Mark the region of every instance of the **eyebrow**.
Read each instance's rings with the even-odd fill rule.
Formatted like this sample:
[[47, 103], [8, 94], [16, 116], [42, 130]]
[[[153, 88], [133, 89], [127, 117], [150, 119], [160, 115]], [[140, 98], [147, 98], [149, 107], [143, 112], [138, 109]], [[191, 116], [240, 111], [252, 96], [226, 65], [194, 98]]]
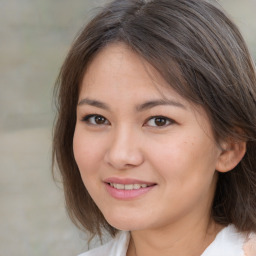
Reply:
[[170, 106], [179, 107], [185, 109], [187, 108], [184, 105], [177, 101], [168, 99], [158, 99], [160, 100], [156, 100], [148, 101], [142, 104], [137, 106], [136, 109], [139, 112], [147, 110], [157, 106], [169, 105]]
[[[157, 106], [169, 105], [170, 106], [179, 107], [183, 109], [187, 109], [186, 108], [184, 105], [177, 101], [168, 99], [160, 99], [158, 100], [151, 100], [144, 103], [136, 106], [136, 111], [140, 112], [153, 108]], [[85, 98], [80, 101], [79, 100], [78, 106], [84, 105], [88, 105], [96, 107], [102, 109], [110, 111], [110, 107], [107, 104], [97, 100], [86, 98]]]
[[103, 109], [108, 110], [110, 110], [109, 106], [106, 104], [97, 100], [90, 99], [88, 98], [84, 98], [86, 99], [82, 99], [78, 104], [78, 106], [84, 105], [88, 105]]

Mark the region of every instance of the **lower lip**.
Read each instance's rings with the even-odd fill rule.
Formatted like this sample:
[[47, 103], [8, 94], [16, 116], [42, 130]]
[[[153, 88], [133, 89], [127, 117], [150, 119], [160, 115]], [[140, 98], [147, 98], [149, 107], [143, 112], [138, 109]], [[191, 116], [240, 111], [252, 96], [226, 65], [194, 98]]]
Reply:
[[155, 185], [144, 188], [137, 189], [131, 190], [123, 190], [117, 189], [111, 186], [107, 183], [105, 183], [106, 189], [107, 191], [113, 198], [123, 200], [128, 200], [137, 198], [143, 195], [151, 190], [155, 187]]

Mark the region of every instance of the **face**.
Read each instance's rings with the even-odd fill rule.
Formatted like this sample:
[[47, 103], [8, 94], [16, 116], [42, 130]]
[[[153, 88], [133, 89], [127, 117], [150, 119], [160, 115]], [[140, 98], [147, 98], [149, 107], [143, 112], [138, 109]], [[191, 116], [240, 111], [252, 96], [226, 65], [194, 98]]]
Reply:
[[217, 176], [215, 171], [221, 151], [214, 141], [210, 125], [204, 110], [198, 107], [193, 106], [174, 91], [170, 87], [155, 69], [127, 47], [121, 43], [107, 46], [94, 58], [83, 77], [77, 109], [77, 121], [74, 134], [73, 147], [75, 158], [81, 174], [82, 179], [88, 191], [110, 225], [122, 230], [144, 230], [165, 227], [182, 221], [191, 222], [208, 217], [215, 189]]

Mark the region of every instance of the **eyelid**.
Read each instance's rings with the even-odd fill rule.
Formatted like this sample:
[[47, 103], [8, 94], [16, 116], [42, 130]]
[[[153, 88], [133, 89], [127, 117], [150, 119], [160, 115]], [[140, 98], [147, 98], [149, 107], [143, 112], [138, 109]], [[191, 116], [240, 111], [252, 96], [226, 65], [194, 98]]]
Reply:
[[[103, 115], [97, 114], [89, 114], [84, 116], [83, 116], [81, 120], [83, 122], [85, 122], [89, 125], [98, 126], [109, 125], [110, 123], [107, 118], [106, 119]], [[90, 122], [89, 120], [91, 120], [89, 119], [94, 117], [100, 117], [104, 118], [107, 123], [99, 124]]]
[[[146, 120], [143, 125], [144, 126], [152, 127], [163, 128], [171, 125], [175, 123], [177, 123], [172, 119], [162, 115], [154, 115], [156, 116], [151, 116], [148, 118]], [[82, 117], [81, 121], [86, 123], [87, 125], [98, 126], [110, 125], [110, 123], [107, 118], [106, 119], [103, 115], [97, 114], [89, 114]], [[157, 118], [162, 119], [163, 119], [167, 122], [162, 125], [156, 125], [158, 124], [153, 125], [148, 124], [150, 120], [157, 119]], [[97, 118], [95, 117], [99, 117], [104, 119], [102, 123], [96, 123], [95, 119], [91, 121], [89, 120], [92, 118]]]
[[[145, 126], [154, 127], [163, 128], [173, 124], [176, 123], [174, 120], [165, 116], [159, 115], [155, 115], [157, 116], [152, 116], [148, 118], [147, 119], [144, 124]], [[164, 119], [169, 123], [161, 126], [162, 125], [157, 126], [159, 125], [147, 125], [148, 122], [153, 119], [157, 119], [155, 118], [160, 118]]]

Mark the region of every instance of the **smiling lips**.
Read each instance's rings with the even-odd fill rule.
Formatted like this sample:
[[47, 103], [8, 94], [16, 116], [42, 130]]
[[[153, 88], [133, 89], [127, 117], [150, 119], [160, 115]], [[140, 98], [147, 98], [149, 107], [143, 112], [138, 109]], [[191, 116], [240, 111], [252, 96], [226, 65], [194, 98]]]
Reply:
[[143, 184], [123, 184], [113, 183], [109, 183], [110, 186], [119, 190], [136, 190], [141, 188], [145, 188], [151, 185]]
[[104, 181], [107, 191], [113, 198], [121, 200], [129, 200], [137, 198], [144, 194], [148, 192], [156, 186], [156, 184], [137, 180], [129, 179], [125, 179], [111, 178]]

